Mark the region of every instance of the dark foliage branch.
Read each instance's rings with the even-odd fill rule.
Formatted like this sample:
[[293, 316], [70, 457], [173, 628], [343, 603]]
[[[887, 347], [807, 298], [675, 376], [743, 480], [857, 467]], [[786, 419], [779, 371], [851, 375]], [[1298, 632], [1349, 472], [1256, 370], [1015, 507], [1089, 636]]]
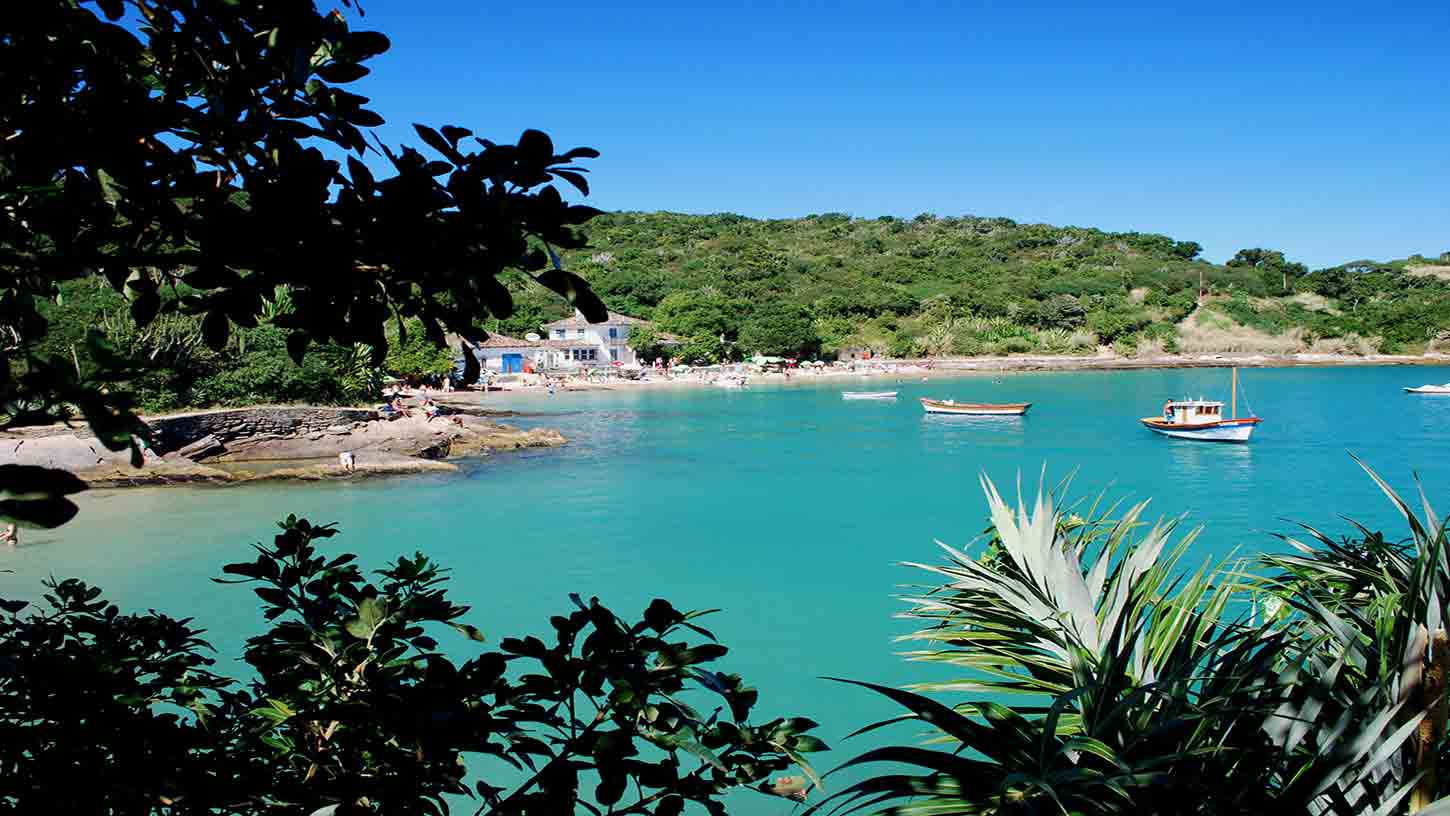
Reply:
[[[803, 755], [827, 748], [807, 733], [816, 723], [801, 717], [751, 724], [757, 693], [738, 677], [704, 668], [728, 651], [690, 614], [656, 599], [638, 620], [624, 620], [595, 600], [572, 596], [573, 609], [551, 619], [553, 638], [504, 638], [499, 649], [456, 661], [460, 643], [485, 640], [446, 594], [446, 571], [422, 555], [400, 558], [369, 582], [348, 554], [329, 558], [317, 546], [337, 530], [290, 517], [254, 561], [228, 565], [220, 582], [253, 584], [269, 628], [246, 643], [247, 680], [217, 674], [200, 630], [157, 613], [125, 615], [78, 580], [50, 581], [43, 610], [26, 615], [27, 603], [0, 599], [0, 813], [272, 814], [447, 813], [451, 797], [473, 797], [479, 814], [680, 814], [690, 802], [718, 815], [723, 792], [746, 784], [777, 795], [803, 799], [805, 786], [767, 779], [795, 763], [814, 776]], [[446, 652], [434, 635], [464, 635]]]
[[[482, 140], [463, 127], [414, 125], [423, 149], [386, 146], [368, 133], [384, 119], [344, 86], [369, 74], [367, 62], [390, 47], [386, 35], [352, 28], [340, 12], [321, 13], [311, 0], [38, 0], [13, 17], [0, 37], [0, 379], [0, 427], [65, 419], [78, 411], [108, 449], [140, 452], [133, 439], [146, 436], [124, 387], [141, 372], [97, 331], [84, 344], [88, 363], [35, 349], [49, 329], [37, 303], [56, 296], [61, 282], [99, 275], [128, 297], [132, 316], [141, 326], [170, 311], [198, 315], [207, 344], [220, 350], [234, 326], [251, 327], [279, 286], [288, 286], [295, 309], [276, 322], [288, 332], [287, 351], [299, 361], [312, 343], [369, 344], [377, 364], [387, 355], [386, 323], [415, 319], [440, 346], [447, 330], [475, 336], [487, 317], [511, 315], [512, 297], [497, 276], [518, 269], [597, 320], [604, 308], [582, 279], [562, 269], [556, 252], [585, 245], [578, 228], [598, 211], [566, 202], [553, 183], [560, 180], [587, 194], [586, 170], [575, 163], [599, 155], [592, 148], [557, 149], [546, 134], [529, 129], [513, 144]], [[376, 176], [361, 159], [371, 149], [384, 158], [388, 173]]]

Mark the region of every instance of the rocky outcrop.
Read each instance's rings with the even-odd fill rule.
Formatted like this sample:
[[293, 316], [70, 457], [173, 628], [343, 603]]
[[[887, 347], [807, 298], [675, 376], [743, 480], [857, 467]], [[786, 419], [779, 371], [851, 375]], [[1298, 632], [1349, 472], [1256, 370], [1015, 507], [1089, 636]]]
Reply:
[[279, 406], [210, 411], [159, 417], [146, 420], [154, 434], [157, 451], [163, 455], [207, 437], [215, 437], [225, 448], [244, 447], [257, 440], [320, 436], [331, 433], [345, 432], [377, 419], [377, 413], [371, 409]]
[[[472, 415], [439, 416], [429, 420], [419, 413], [390, 421], [377, 418], [375, 412], [358, 409], [297, 408], [259, 408], [198, 413], [148, 420], [157, 441], [155, 452], [148, 450], [140, 467], [132, 467], [129, 451], [111, 452], [83, 430], [58, 426], [0, 435], [0, 462], [63, 468], [98, 486], [212, 482], [224, 483], [265, 479], [333, 479], [367, 475], [456, 470], [456, 466], [441, 460], [520, 448], [559, 446], [567, 440], [552, 429], [521, 430]], [[341, 453], [353, 454], [354, 468], [348, 471], [338, 459]]]

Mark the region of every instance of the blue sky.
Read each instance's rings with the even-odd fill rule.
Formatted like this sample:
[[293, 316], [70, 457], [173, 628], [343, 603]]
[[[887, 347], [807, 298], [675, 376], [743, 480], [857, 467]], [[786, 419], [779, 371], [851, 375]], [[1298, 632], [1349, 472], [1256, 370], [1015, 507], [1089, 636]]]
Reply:
[[462, 124], [489, 138], [512, 139], [526, 126], [546, 130], [560, 146], [590, 145], [604, 154], [592, 163], [593, 205], [603, 208], [790, 217], [833, 210], [858, 215], [968, 214], [1166, 234], [1204, 244], [1206, 258], [1222, 261], [1241, 247], [1269, 246], [1316, 267], [1364, 257], [1381, 259], [1450, 251], [1450, 4], [1201, 4], [1124, 6], [1015, 3], [493, 3], [476, 0], [363, 0], [367, 16], [354, 25], [386, 32], [395, 49], [372, 63], [374, 74], [354, 85], [388, 119], [387, 140], [417, 144], [408, 124]]

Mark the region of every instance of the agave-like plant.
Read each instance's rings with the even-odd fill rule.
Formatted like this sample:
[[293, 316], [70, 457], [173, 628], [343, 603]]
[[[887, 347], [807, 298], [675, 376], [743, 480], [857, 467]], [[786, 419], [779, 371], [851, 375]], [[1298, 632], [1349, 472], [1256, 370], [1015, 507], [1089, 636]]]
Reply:
[[[1310, 525], [1300, 525], [1312, 544], [1291, 536], [1280, 536], [1294, 553], [1262, 558], [1270, 574], [1256, 583], [1279, 607], [1271, 612], [1293, 633], [1293, 652], [1303, 674], [1296, 679], [1298, 693], [1268, 725], [1269, 733], [1291, 754], [1284, 783], [1319, 792], [1320, 813], [1398, 812], [1404, 802], [1410, 812], [1450, 811], [1450, 805], [1431, 806], [1450, 791], [1438, 769], [1443, 759], [1450, 652], [1446, 617], [1450, 586], [1450, 555], [1446, 551], [1446, 529], [1421, 490], [1422, 517], [1371, 469], [1360, 463], [1406, 521], [1411, 537], [1397, 543], [1349, 518], [1360, 538], [1336, 540]], [[1355, 734], [1354, 723], [1373, 723]]]
[[[845, 789], [817, 808], [897, 814], [1055, 814], [1400, 813], [1421, 773], [1392, 773], [1386, 763], [1403, 752], [1422, 719], [1406, 707], [1357, 686], [1369, 658], [1346, 645], [1357, 638], [1325, 602], [1312, 603], [1293, 576], [1270, 583], [1244, 581], [1242, 565], [1218, 564], [1187, 570], [1182, 562], [1198, 530], [1179, 535], [1178, 520], [1142, 521], [1146, 501], [1125, 511], [1095, 503], [1083, 517], [1061, 513], [1052, 493], [1040, 489], [1034, 504], [1010, 508], [990, 480], [982, 479], [993, 523], [994, 541], [980, 560], [945, 545], [946, 565], [915, 565], [946, 580], [913, 600], [909, 616], [929, 624], [910, 638], [925, 644], [907, 657], [965, 669], [965, 675], [904, 690], [860, 683], [899, 702], [908, 714], [863, 728], [862, 732], [904, 720], [928, 723], [946, 750], [919, 745], [878, 747], [847, 763], [901, 762], [914, 770], [874, 776]], [[1250, 601], [1269, 592], [1279, 599], [1279, 612], [1261, 618]], [[969, 695], [951, 706], [925, 694]]]

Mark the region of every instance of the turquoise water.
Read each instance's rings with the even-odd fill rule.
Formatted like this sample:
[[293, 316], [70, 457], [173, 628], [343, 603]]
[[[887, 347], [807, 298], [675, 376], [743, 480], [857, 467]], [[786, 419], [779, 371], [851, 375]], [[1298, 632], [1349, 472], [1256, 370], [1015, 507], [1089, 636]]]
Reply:
[[[398, 553], [424, 550], [452, 568], [457, 596], [475, 607], [470, 619], [496, 641], [499, 636], [549, 632], [548, 616], [568, 607], [568, 592], [594, 595], [627, 614], [662, 596], [685, 608], [721, 607], [709, 623], [732, 650], [719, 668], [742, 673], [761, 690], [760, 715], [805, 714], [821, 721], [828, 742], [891, 710], [865, 693], [817, 679], [832, 675], [902, 684], [928, 675], [893, 656], [893, 637], [907, 630], [896, 594], [922, 576], [896, 562], [937, 560], [933, 539], [966, 546], [986, 525], [978, 477], [983, 471], [1006, 487], [1020, 470], [1031, 487], [1045, 463], [1051, 482], [1078, 467], [1073, 495], [1154, 498], [1149, 514], [1182, 515], [1207, 526], [1194, 558], [1261, 552], [1296, 519], [1345, 532], [1340, 512], [1400, 535], [1392, 510], [1346, 453], [1356, 452], [1396, 486], [1410, 491], [1417, 471], [1438, 504], [1450, 507], [1450, 399], [1404, 396], [1401, 386], [1450, 380], [1450, 368], [1248, 369], [1241, 374], [1248, 400], [1265, 421], [1249, 446], [1172, 441], [1140, 429], [1135, 418], [1155, 413], [1167, 396], [1227, 396], [1227, 370], [1015, 374], [906, 383], [897, 403], [842, 402], [841, 390], [875, 390], [881, 381], [813, 383], [730, 392], [715, 389], [501, 396], [498, 404], [540, 414], [516, 422], [558, 427], [573, 441], [566, 448], [493, 457], [458, 474], [340, 484], [120, 491], [87, 495], [80, 519], [56, 532], [30, 532], [21, 550], [0, 554], [0, 596], [33, 596], [45, 575], [85, 577], [122, 605], [197, 617], [228, 660], [256, 623], [253, 598], [246, 589], [209, 584], [224, 562], [248, 558], [250, 543], [272, 535], [272, 521], [288, 512], [342, 524], [334, 546], [359, 552], [373, 566]], [[914, 400], [917, 396], [1036, 403], [1024, 419], [927, 418]], [[732, 814], [784, 813], [780, 802], [749, 795], [732, 802]], [[821, 759], [830, 768], [860, 748], [847, 743]]]

